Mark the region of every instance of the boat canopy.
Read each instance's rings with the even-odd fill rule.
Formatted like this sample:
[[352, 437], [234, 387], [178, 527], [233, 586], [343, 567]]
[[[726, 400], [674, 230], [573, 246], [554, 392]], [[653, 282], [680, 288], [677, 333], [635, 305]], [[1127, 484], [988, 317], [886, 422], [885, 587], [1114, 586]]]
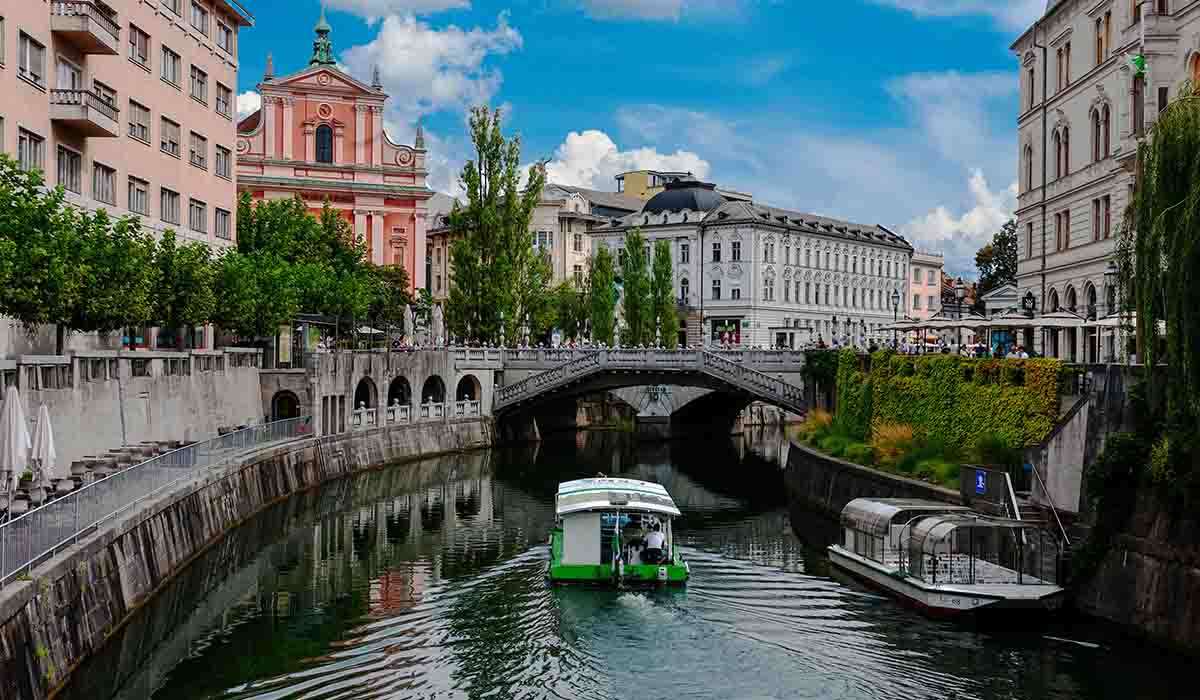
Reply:
[[975, 514], [952, 513], [926, 517], [915, 522], [908, 528], [907, 541], [903, 550], [901, 566], [908, 574], [929, 582], [983, 584], [1052, 584], [1057, 578], [1057, 560], [1061, 553], [1058, 542], [1038, 524]]
[[632, 479], [605, 477], [566, 481], [559, 486], [556, 502], [556, 515], [560, 517], [569, 514], [588, 511], [617, 509], [655, 513], [675, 517], [681, 514], [664, 487], [659, 484]]
[[843, 508], [841, 519], [844, 527], [878, 537], [886, 536], [893, 525], [901, 526], [918, 515], [969, 512], [969, 508], [934, 501], [919, 499], [893, 498], [878, 499], [874, 498], [860, 498], [852, 501]]

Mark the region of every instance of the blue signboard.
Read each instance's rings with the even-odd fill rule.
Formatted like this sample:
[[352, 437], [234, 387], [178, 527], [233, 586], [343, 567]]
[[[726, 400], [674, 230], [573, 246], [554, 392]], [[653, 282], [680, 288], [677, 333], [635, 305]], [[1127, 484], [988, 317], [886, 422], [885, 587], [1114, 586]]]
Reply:
[[987, 474], [985, 471], [977, 470], [976, 472], [975, 487], [976, 493], [981, 495], [986, 493], [987, 489]]

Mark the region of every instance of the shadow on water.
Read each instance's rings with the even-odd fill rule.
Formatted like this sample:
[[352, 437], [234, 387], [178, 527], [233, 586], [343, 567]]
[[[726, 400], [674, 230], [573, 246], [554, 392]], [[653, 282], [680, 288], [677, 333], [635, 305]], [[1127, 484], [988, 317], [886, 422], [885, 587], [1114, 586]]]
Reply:
[[[1178, 697], [1184, 666], [1163, 668], [1140, 649], [1080, 628], [1005, 637], [923, 619], [892, 601], [830, 577], [823, 548], [836, 534], [836, 522], [788, 509], [782, 480], [787, 444], [778, 431], [751, 430], [743, 437], [641, 445], [621, 433], [587, 432], [528, 448], [463, 455], [364, 474], [281, 503], [240, 528], [200, 558], [119, 632], [107, 649], [79, 671], [64, 698], [248, 700], [430, 698], [704, 698], [1085, 699]], [[548, 553], [545, 541], [559, 481], [601, 472], [664, 483], [685, 513], [676, 527], [694, 576], [686, 589], [640, 592], [550, 587], [544, 579]]]

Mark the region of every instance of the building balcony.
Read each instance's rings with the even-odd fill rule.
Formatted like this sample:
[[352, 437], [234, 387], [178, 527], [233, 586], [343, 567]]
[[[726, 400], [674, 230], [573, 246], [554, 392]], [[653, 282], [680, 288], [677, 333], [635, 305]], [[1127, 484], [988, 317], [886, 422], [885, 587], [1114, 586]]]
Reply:
[[86, 90], [74, 90], [54, 89], [50, 91], [51, 119], [56, 124], [72, 128], [89, 137], [119, 137], [121, 133], [118, 108], [108, 103], [94, 92]]
[[51, 31], [69, 41], [84, 54], [119, 55], [121, 46], [119, 26], [115, 20], [116, 14], [102, 3], [89, 0], [52, 0], [51, 5]]

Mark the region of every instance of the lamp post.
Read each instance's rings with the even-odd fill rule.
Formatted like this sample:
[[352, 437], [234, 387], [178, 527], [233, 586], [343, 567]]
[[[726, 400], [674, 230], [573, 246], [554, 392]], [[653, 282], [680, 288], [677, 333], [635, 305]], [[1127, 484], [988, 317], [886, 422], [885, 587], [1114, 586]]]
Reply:
[[[961, 277], [958, 277], [954, 287], [955, 296], [957, 300], [958, 310], [958, 319], [962, 321], [963, 311], [963, 302], [965, 298], [966, 288]], [[959, 351], [961, 354], [962, 342], [962, 329], [960, 325], [956, 330]]]
[[[1106, 289], [1105, 303], [1107, 315], [1112, 316], [1118, 313], [1117, 294], [1117, 286], [1118, 269], [1114, 261], [1110, 259], [1106, 268], [1104, 275]], [[1108, 361], [1111, 362], [1115, 359], [1115, 349], [1117, 332], [1120, 328], [1120, 321], [1118, 317], [1118, 327], [1113, 330], [1113, 338], [1112, 346], [1108, 353]]]
[[898, 343], [897, 330], [895, 326], [898, 322], [898, 308], [900, 301], [900, 294], [897, 289], [893, 289], [891, 296], [891, 300], [893, 307], [894, 314], [893, 337], [893, 350], [898, 350]]
[[864, 347], [868, 345], [866, 335], [866, 326], [865, 319], [860, 319], [860, 336], [862, 340]]
[[838, 320], [836, 315], [832, 316], [831, 329], [831, 343], [836, 343], [838, 338], [839, 333]]

